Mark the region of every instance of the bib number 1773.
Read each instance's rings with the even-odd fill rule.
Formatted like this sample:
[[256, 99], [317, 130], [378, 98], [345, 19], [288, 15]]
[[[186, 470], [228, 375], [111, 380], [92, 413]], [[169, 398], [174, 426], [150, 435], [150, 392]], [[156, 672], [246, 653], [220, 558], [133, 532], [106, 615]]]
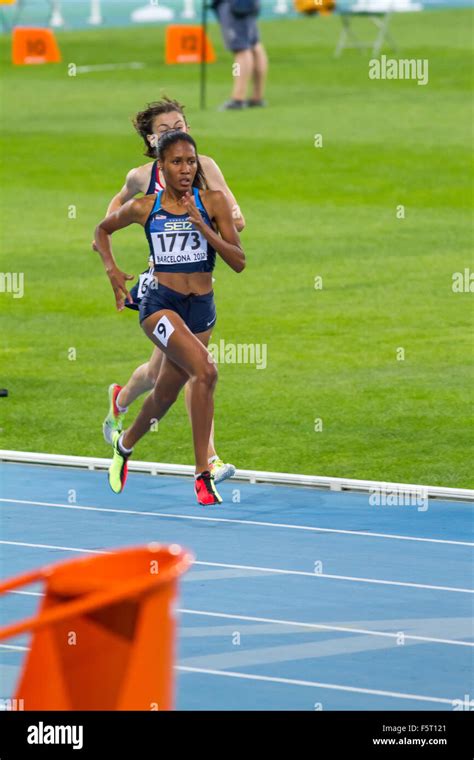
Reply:
[[196, 231], [190, 231], [188, 232], [173, 232], [161, 233], [157, 236], [159, 241], [162, 253], [183, 252], [186, 250], [198, 250], [201, 246], [201, 235]]

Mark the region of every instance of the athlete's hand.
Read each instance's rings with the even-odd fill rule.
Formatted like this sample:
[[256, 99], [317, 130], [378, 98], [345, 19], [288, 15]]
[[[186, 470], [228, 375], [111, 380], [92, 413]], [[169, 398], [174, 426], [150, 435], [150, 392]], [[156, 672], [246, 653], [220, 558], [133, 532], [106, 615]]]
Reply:
[[196, 205], [193, 194], [187, 191], [181, 199], [181, 203], [187, 211], [188, 215], [188, 221], [191, 221], [196, 228], [200, 229], [205, 226], [201, 215]]
[[92, 250], [96, 252], [99, 252], [99, 250], [95, 242], [95, 240], [93, 240], [91, 246]]
[[118, 311], [122, 311], [124, 308], [125, 300], [128, 300], [129, 304], [134, 302], [126, 287], [126, 282], [134, 279], [134, 276], [123, 272], [116, 267], [107, 272], [116, 300], [116, 307]]

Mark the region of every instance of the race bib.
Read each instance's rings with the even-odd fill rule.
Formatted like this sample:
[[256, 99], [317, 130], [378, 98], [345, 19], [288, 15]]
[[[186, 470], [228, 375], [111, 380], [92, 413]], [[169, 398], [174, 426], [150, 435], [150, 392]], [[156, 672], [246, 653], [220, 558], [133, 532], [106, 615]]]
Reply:
[[169, 339], [175, 329], [170, 321], [165, 314], [158, 322], [153, 332], [153, 333], [162, 344], [167, 347]]
[[[193, 263], [207, 260], [207, 241], [201, 232], [191, 228], [192, 224], [188, 223], [190, 228], [151, 233], [151, 237], [153, 248], [155, 266], [171, 265]], [[184, 225], [181, 221], [180, 226]]]
[[140, 275], [139, 280], [137, 294], [137, 301], [141, 300], [145, 294], [149, 286], [154, 279], [153, 271], [148, 270]]

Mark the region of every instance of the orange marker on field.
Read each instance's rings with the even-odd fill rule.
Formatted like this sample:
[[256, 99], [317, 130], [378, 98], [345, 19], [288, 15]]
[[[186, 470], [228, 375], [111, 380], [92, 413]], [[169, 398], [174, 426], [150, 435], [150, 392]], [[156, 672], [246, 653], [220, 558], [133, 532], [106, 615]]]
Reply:
[[[203, 36], [202, 27], [197, 25], [169, 25], [166, 30], [166, 37], [165, 60], [165, 64], [182, 63], [198, 63], [202, 62], [203, 56]], [[207, 63], [215, 62], [216, 58], [214, 49], [211, 41], [206, 34], [205, 41], [206, 56], [205, 59]]]
[[0, 594], [34, 582], [43, 581], [45, 592], [36, 615], [0, 628], [0, 641], [23, 633], [32, 633], [30, 650], [26, 655], [12, 703], [25, 710], [170, 710], [174, 708], [175, 608], [178, 580], [190, 566], [194, 558], [189, 552], [176, 545], [167, 546], [151, 544], [65, 561], [0, 582]]
[[17, 65], [21, 65], [51, 63], [56, 63], [61, 62], [61, 56], [53, 30], [45, 28], [25, 27], [14, 27], [12, 35], [12, 62]]

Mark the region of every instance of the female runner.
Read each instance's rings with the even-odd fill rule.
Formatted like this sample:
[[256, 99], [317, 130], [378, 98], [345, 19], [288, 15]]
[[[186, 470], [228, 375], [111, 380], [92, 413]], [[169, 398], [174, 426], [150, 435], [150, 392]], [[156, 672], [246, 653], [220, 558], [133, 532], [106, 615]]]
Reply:
[[145, 229], [158, 280], [152, 282], [140, 304], [140, 322], [147, 336], [165, 355], [156, 384], [131, 427], [122, 433], [115, 432], [112, 440], [114, 452], [109, 472], [109, 483], [116, 493], [122, 492], [127, 476], [127, 462], [135, 445], [150, 428], [152, 422], [160, 420], [175, 401], [183, 385], [190, 379], [190, 405], [196, 466], [195, 491], [199, 504], [214, 504], [222, 502], [209, 469], [207, 451], [213, 415], [213, 395], [217, 377], [216, 365], [206, 347], [217, 319], [212, 288], [212, 274], [217, 253], [237, 273], [245, 268], [245, 258], [227, 200], [221, 191], [202, 190], [204, 183], [195, 142], [188, 133], [172, 131], [161, 137], [158, 147], [158, 161], [167, 186], [159, 194], [131, 200], [100, 223], [95, 231], [95, 244], [107, 270], [117, 267], [112, 253], [109, 236], [133, 223], [141, 224]]

